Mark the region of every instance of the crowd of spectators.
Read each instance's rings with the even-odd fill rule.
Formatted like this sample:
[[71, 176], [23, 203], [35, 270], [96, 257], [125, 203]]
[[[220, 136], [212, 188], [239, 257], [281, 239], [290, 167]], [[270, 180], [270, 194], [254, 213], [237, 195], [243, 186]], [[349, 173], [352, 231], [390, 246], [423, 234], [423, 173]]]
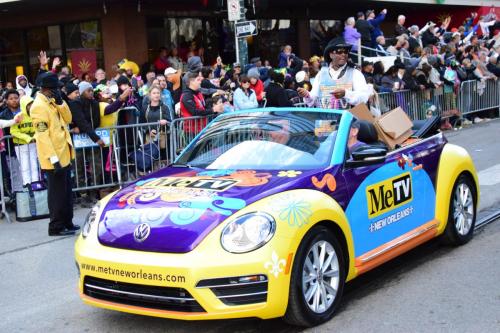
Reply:
[[[96, 129], [102, 127], [135, 123], [157, 123], [165, 127], [176, 118], [215, 114], [265, 106], [272, 107], [292, 106], [303, 102], [298, 90], [303, 89], [310, 91], [316, 75], [325, 64], [322, 55], [316, 55], [306, 60], [295, 53], [291, 45], [284, 45], [277, 59], [252, 58], [249, 64], [244, 66], [236, 62], [228, 66], [219, 56], [214, 64], [204, 64], [202, 54], [191, 51], [181, 58], [176, 48], [162, 48], [155, 60], [139, 68], [136, 64], [126, 59], [115, 67], [115, 72], [110, 75], [101, 69], [75, 77], [68, 66], [62, 66], [61, 59], [56, 57], [51, 61], [43, 51], [39, 54], [40, 72], [51, 70], [56, 73], [63, 84], [63, 98], [69, 106], [73, 117], [71, 132], [87, 134], [90, 139], [103, 149], [107, 148], [103, 139], [97, 134]], [[363, 61], [359, 67], [374, 94], [407, 90], [418, 91], [442, 89], [446, 92], [456, 93], [461, 81], [476, 80], [482, 83], [489, 79], [496, 80], [500, 75], [500, 24], [493, 9], [482, 18], [473, 12], [461, 26], [450, 28], [451, 19], [447, 18], [438, 24], [430, 21], [425, 26], [407, 25], [406, 16], [398, 15], [393, 35], [385, 36], [380, 26], [388, 14], [385, 9], [378, 13], [372, 10], [357, 13], [356, 17], [347, 17], [342, 35], [346, 43], [351, 44], [351, 65], [356, 66], [357, 52], [361, 52], [364, 57], [396, 56], [396, 61], [386, 69], [383, 61]], [[19, 75], [14, 83], [0, 82], [0, 119], [7, 121], [1, 123], [4, 128], [3, 135], [13, 134], [15, 146], [32, 144], [34, 139], [29, 119], [29, 103], [37, 91], [37, 81], [30, 83], [25, 75]], [[20, 123], [23, 130], [10, 131], [9, 126]], [[36, 179], [25, 176], [23, 182], [28, 183]], [[117, 112], [124, 109], [136, 111], [132, 112]], [[107, 152], [94, 155], [106, 156]], [[477, 116], [474, 121], [482, 121]], [[21, 149], [13, 150], [21, 154]], [[23, 165], [24, 170], [30, 166]]]

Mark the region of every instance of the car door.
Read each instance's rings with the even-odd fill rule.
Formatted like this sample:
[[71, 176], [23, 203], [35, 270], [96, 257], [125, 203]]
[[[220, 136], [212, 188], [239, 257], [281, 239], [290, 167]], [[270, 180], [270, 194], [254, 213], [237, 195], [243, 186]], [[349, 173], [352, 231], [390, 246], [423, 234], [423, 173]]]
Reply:
[[[344, 167], [343, 173], [351, 196], [346, 212], [352, 231], [356, 258], [364, 258], [380, 250], [387, 249], [387, 245], [404, 235], [410, 234], [418, 228], [425, 224], [428, 216], [433, 215], [434, 208], [434, 202], [426, 197], [426, 188], [432, 188], [432, 183], [426, 173], [411, 160], [418, 152], [412, 147], [397, 150], [388, 154], [384, 163], [372, 165], [355, 167]], [[433, 214], [428, 214], [427, 210], [431, 210]], [[397, 244], [404, 242], [400, 238]]]

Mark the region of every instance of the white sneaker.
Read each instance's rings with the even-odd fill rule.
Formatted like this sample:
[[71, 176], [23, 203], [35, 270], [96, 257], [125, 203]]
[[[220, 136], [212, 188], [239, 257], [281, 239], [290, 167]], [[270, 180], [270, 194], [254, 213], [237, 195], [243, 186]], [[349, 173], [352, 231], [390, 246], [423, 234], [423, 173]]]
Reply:
[[464, 119], [463, 121], [463, 125], [467, 125], [466, 126], [474, 124], [473, 123], [473, 122], [467, 119]]
[[474, 123], [479, 123], [483, 121], [483, 119], [478, 117], [475, 117], [474, 119]]
[[485, 122], [488, 122], [492, 120], [491, 118], [483, 118], [484, 123]]

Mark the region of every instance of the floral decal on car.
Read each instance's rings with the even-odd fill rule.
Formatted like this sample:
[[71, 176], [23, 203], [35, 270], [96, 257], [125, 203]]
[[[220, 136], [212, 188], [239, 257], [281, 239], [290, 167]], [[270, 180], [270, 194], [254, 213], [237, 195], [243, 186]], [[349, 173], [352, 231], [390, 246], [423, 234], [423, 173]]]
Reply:
[[280, 177], [286, 177], [293, 178], [298, 176], [298, 175], [302, 174], [302, 171], [289, 170], [287, 171], [280, 171], [277, 176]]
[[287, 222], [290, 226], [295, 226], [300, 227], [308, 223], [309, 219], [312, 214], [311, 204], [299, 197], [297, 197], [289, 193], [284, 194], [279, 196], [274, 200], [272, 204], [273, 208], [277, 213], [279, 220]]

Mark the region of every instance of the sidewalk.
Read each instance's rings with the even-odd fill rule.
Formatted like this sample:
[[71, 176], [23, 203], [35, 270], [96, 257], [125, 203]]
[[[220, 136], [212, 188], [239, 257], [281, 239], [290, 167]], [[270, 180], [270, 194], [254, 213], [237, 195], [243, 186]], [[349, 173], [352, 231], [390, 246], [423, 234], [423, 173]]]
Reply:
[[[10, 214], [12, 223], [7, 223], [5, 219], [0, 220], [0, 255], [11, 252], [15, 252], [24, 249], [56, 241], [63, 238], [75, 237], [76, 236], [56, 237], [52, 237], [48, 236], [48, 219], [37, 220], [26, 222], [17, 222], [15, 219], [15, 214]], [[79, 208], [74, 210], [74, 216], [73, 223], [82, 226], [88, 213], [89, 209]]]

